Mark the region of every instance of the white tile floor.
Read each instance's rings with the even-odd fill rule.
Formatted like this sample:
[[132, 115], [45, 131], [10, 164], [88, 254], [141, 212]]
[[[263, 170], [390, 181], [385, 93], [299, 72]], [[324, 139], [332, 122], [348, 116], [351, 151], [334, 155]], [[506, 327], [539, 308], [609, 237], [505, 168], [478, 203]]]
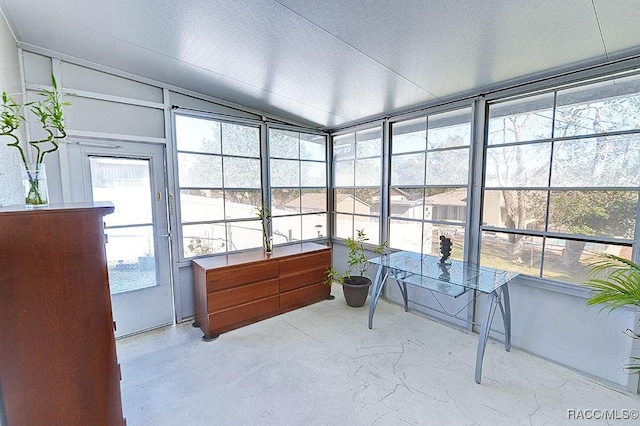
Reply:
[[[368, 303], [361, 309], [349, 308], [334, 285], [335, 300], [322, 302], [221, 335], [217, 340], [207, 343], [201, 340], [201, 331], [185, 323], [117, 341], [122, 370], [123, 409], [129, 426], [263, 425], [501, 425], [640, 424], [639, 420], [570, 420], [568, 410], [618, 410], [607, 412], [619, 417], [640, 410], [639, 398], [518, 350], [506, 352], [500, 342], [490, 341], [485, 355], [482, 385], [473, 382], [477, 336], [440, 324], [381, 300], [377, 308], [373, 331], [367, 328]], [[601, 416], [601, 412], [575, 411], [576, 415]]]

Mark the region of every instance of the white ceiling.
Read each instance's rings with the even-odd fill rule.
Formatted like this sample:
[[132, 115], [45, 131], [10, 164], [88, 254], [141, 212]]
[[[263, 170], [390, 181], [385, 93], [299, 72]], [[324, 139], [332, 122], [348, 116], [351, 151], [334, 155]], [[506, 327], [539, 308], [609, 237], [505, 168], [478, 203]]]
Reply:
[[34, 46], [194, 91], [302, 123], [329, 128], [409, 109], [413, 107], [472, 94], [512, 83], [640, 54], [640, 0], [213, 0], [0, 0], [0, 6], [21, 47]]

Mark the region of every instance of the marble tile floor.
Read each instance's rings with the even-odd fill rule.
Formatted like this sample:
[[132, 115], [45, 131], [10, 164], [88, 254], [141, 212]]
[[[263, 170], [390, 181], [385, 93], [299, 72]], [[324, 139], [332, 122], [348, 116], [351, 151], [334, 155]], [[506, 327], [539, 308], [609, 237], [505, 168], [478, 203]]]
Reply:
[[117, 345], [122, 371], [121, 386], [124, 412], [128, 426], [267, 425], [497, 425], [640, 424], [640, 420], [575, 420], [576, 416], [591, 414], [580, 410], [611, 410], [618, 418], [640, 409], [640, 398], [514, 348], [506, 353], [501, 342], [490, 340], [485, 356], [482, 385], [474, 382], [474, 370], [477, 336], [436, 322], [414, 313], [405, 313], [401, 307], [381, 300], [376, 311], [373, 330], [367, 328], [368, 303], [362, 308], [348, 308], [338, 286], [335, 301], [325, 301], [224, 334], [216, 340], [208, 343], [201, 340], [202, 331], [184, 323], [119, 340]]

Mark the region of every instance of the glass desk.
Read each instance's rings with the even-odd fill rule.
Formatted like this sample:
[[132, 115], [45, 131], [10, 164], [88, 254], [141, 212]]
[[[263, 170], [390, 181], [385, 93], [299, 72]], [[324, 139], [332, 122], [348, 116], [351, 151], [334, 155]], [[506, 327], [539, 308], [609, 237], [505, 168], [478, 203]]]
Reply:
[[438, 257], [412, 252], [400, 251], [369, 259], [370, 263], [379, 265], [372, 288], [372, 298], [369, 309], [369, 328], [372, 328], [374, 312], [383, 289], [388, 277], [396, 281], [403, 297], [405, 311], [408, 311], [408, 304], [407, 285], [423, 288], [432, 291], [454, 297], [458, 297], [470, 290], [476, 290], [487, 295], [479, 335], [479, 339], [476, 358], [475, 379], [477, 383], [481, 383], [482, 366], [483, 358], [491, 324], [497, 307], [500, 309], [505, 331], [505, 349], [509, 352], [511, 345], [511, 329], [510, 306], [508, 288], [508, 283], [519, 274], [449, 259], [450, 265], [442, 265]]

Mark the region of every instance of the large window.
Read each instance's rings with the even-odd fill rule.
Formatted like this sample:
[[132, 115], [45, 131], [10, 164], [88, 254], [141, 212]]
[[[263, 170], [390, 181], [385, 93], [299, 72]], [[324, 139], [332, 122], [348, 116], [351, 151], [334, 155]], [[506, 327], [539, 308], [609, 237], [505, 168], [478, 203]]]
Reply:
[[285, 130], [269, 129], [269, 161], [271, 193], [272, 231], [274, 245], [303, 240], [328, 237], [327, 216], [327, 183], [326, 136]]
[[382, 130], [380, 126], [362, 131], [354, 132], [334, 137], [333, 161], [334, 171], [334, 208], [335, 236], [343, 238], [355, 237], [357, 230], [363, 229], [371, 244], [379, 244], [380, 238], [381, 195], [382, 175]]
[[390, 189], [389, 194], [390, 217], [389, 242], [391, 248], [408, 250], [425, 254], [439, 255], [439, 236], [443, 235], [452, 239], [453, 245], [451, 257], [463, 260], [467, 209], [471, 136], [471, 114], [469, 108], [450, 112], [431, 115], [392, 124]]
[[262, 246], [262, 226], [256, 215], [256, 206], [262, 205], [260, 147], [260, 127], [176, 114], [175, 118], [178, 171], [179, 199], [183, 257], [187, 257], [238, 250]]
[[597, 252], [606, 252], [630, 258], [635, 229], [640, 179], [640, 78], [626, 77], [490, 105], [484, 177], [481, 236], [481, 263], [503, 269], [513, 270], [530, 275], [572, 283], [584, 283], [587, 261]]

